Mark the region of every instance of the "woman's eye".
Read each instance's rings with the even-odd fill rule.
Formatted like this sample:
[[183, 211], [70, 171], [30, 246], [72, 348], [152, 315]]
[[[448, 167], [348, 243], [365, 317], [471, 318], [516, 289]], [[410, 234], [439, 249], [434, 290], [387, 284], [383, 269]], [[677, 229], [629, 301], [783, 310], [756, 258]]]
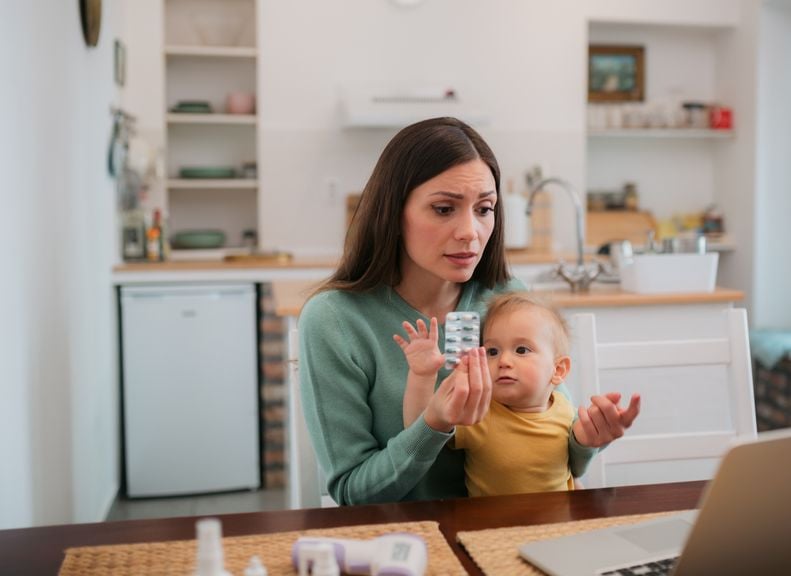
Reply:
[[487, 348], [486, 350], [487, 356], [493, 357], [497, 356], [499, 352], [498, 349], [494, 348]]
[[494, 212], [494, 208], [490, 206], [483, 206], [478, 208], [478, 213], [482, 216], [486, 216]]
[[432, 206], [432, 207], [435, 212], [440, 215], [447, 215], [451, 213], [453, 209], [451, 206], [437, 205]]
[[524, 355], [530, 352], [529, 348], [525, 346], [518, 346], [515, 350], [515, 352], [519, 355]]

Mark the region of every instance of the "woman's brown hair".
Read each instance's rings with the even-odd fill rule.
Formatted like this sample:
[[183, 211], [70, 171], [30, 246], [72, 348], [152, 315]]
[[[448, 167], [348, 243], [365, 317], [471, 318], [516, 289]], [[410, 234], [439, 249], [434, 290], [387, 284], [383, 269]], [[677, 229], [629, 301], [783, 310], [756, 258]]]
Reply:
[[[401, 279], [400, 258], [402, 248], [401, 233], [402, 213], [409, 194], [418, 186], [454, 166], [479, 159], [489, 167], [494, 178], [498, 200], [500, 195], [500, 170], [494, 154], [480, 135], [464, 122], [449, 116], [422, 121], [406, 127], [396, 134], [384, 149], [365, 187], [346, 236], [343, 256], [338, 268], [318, 291], [337, 289], [358, 292], [366, 291], [381, 285], [396, 286]], [[505, 260], [503, 240], [502, 206], [499, 200], [494, 207], [495, 222], [492, 234], [472, 277], [489, 288], [510, 278]]]

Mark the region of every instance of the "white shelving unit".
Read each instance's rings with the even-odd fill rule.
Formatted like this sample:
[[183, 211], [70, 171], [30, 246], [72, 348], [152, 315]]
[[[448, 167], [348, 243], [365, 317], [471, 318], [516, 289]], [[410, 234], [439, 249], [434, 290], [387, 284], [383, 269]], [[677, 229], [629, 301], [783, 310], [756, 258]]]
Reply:
[[617, 139], [696, 139], [700, 140], [715, 139], [729, 139], [735, 136], [734, 131], [730, 130], [698, 129], [676, 129], [671, 128], [667, 129], [589, 129], [587, 133], [588, 138]]
[[[221, 259], [241, 246], [243, 232], [258, 229], [259, 180], [253, 178], [205, 179], [180, 178], [180, 169], [186, 167], [233, 167], [240, 175], [243, 163], [258, 162], [258, 114], [231, 114], [226, 112], [226, 97], [233, 92], [256, 93], [259, 49], [256, 28], [259, 0], [164, 0], [164, 35], [165, 105], [169, 112], [165, 115], [166, 167], [168, 176], [165, 197], [171, 233], [192, 229], [221, 229], [226, 234], [226, 246], [216, 250], [201, 250], [201, 257]], [[206, 101], [211, 105], [212, 113], [178, 113], [170, 111], [180, 101]]]
[[176, 57], [180, 56], [187, 57], [206, 57], [229, 58], [257, 58], [258, 54], [257, 48], [253, 47], [222, 46], [178, 45], [167, 45], [164, 50], [166, 56]]
[[220, 190], [230, 190], [257, 189], [259, 184], [257, 179], [171, 179], [167, 181], [168, 188], [174, 190], [178, 189], [197, 190], [205, 189]]
[[[734, 109], [734, 129], [638, 128], [587, 128], [587, 190], [618, 190], [627, 182], [635, 182], [638, 190], [640, 209], [650, 211], [657, 220], [668, 220], [679, 215], [701, 212], [712, 204], [720, 205], [719, 191], [722, 185], [719, 179], [725, 151], [739, 141], [740, 110]], [[592, 21], [589, 25], [588, 43], [610, 45], [639, 45], [645, 48], [645, 110], [650, 113], [660, 109], [676, 118], [670, 111], [680, 108], [682, 102], [689, 101], [735, 106], [737, 102], [724, 97], [720, 79], [728, 74], [728, 58], [723, 39], [732, 29], [732, 25], [692, 26], [661, 23]], [[636, 103], [596, 103], [595, 107], [621, 106], [621, 114], [615, 113], [616, 118], [623, 116], [623, 122]], [[733, 250], [733, 245], [724, 244], [723, 251]]]
[[246, 124], [253, 125], [257, 123], [257, 115], [243, 115], [215, 113], [209, 114], [170, 113], [167, 117], [168, 124], [224, 124], [241, 125]]

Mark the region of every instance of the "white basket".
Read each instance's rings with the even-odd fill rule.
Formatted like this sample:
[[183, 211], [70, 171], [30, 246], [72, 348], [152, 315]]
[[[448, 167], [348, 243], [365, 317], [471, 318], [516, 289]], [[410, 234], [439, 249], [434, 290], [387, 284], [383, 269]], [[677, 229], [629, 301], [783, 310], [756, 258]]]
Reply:
[[673, 254], [648, 254], [635, 256], [632, 262], [621, 266], [621, 288], [625, 291], [640, 293], [712, 292], [715, 288], [719, 253], [692, 254], [677, 253]]

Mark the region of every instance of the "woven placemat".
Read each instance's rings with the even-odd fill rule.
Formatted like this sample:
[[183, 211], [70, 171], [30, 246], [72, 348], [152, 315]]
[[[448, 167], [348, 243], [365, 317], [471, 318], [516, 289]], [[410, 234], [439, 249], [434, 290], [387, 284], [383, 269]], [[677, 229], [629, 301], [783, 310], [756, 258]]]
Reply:
[[[307, 535], [362, 539], [371, 538], [394, 532], [408, 532], [424, 537], [428, 550], [429, 564], [426, 575], [464, 575], [465, 571], [440, 531], [436, 522], [412, 522], [353, 526], [223, 538], [225, 569], [235, 575], [242, 575], [252, 555], [258, 555], [266, 567], [270, 576], [297, 574], [291, 563], [291, 547], [298, 537]], [[196, 540], [179, 541], [69, 548], [59, 572], [59, 576], [93, 576], [162, 575], [185, 576], [193, 573], [195, 568]]]
[[525, 542], [551, 538], [604, 527], [627, 524], [678, 512], [663, 512], [657, 513], [592, 519], [560, 523], [461, 532], [457, 533], [457, 539], [464, 547], [475, 562], [485, 574], [493, 576], [543, 576], [543, 572], [521, 559], [518, 553], [518, 547]]

